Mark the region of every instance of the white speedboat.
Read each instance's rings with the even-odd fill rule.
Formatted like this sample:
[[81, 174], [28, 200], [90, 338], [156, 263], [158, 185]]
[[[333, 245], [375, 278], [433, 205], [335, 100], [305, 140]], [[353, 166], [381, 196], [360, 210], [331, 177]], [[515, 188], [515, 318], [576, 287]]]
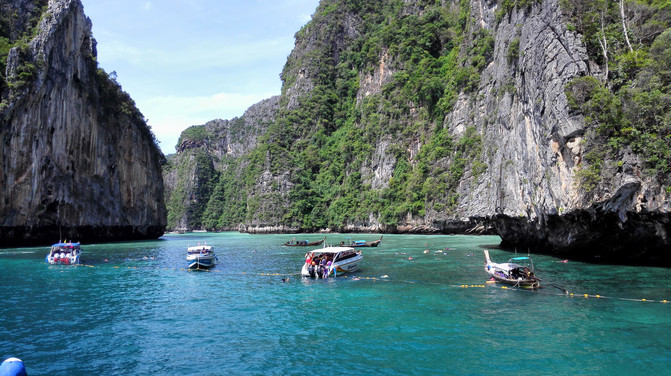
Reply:
[[217, 264], [218, 259], [215, 254], [212, 246], [204, 245], [197, 245], [199, 246], [188, 247], [186, 260], [187, 260], [189, 269], [207, 269], [212, 267]]
[[506, 263], [495, 263], [491, 261], [488, 250], [484, 250], [485, 260], [485, 270], [495, 281], [519, 287], [532, 289], [540, 287], [540, 279], [535, 276], [533, 263], [530, 257], [516, 257], [512, 258]]
[[334, 277], [339, 274], [353, 272], [359, 269], [359, 265], [363, 258], [361, 251], [357, 251], [352, 247], [327, 247], [319, 249], [315, 249], [305, 254], [305, 260], [301, 272], [302, 277], [317, 278], [323, 278]]
[[60, 243], [53, 244], [49, 253], [45, 259], [46, 262], [53, 265], [75, 265], [80, 263], [80, 255], [81, 251], [79, 242], [75, 243], [69, 242], [58, 242]]

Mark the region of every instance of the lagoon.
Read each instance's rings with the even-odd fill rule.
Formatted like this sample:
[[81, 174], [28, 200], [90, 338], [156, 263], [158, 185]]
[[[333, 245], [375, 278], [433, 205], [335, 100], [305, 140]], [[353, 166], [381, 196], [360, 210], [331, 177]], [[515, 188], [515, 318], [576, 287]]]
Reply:
[[[327, 280], [301, 280], [299, 273], [306, 248], [281, 246], [293, 235], [254, 235], [229, 232], [166, 235], [155, 241], [82, 245], [82, 266], [50, 266], [43, 261], [49, 247], [0, 249], [0, 333], [0, 358], [14, 356], [24, 360], [29, 375], [302, 375], [308, 373], [398, 375], [485, 375], [508, 373], [598, 375], [666, 374], [671, 366], [671, 303], [669, 268], [599, 265], [563, 260], [531, 252], [538, 276], [573, 293], [567, 296], [549, 285], [535, 292], [487, 284], [482, 249], [489, 249], [493, 260], [503, 262], [515, 254], [495, 248], [501, 240], [495, 236], [385, 235], [379, 248], [362, 248], [365, 257], [359, 273]], [[202, 242], [214, 246], [220, 263], [209, 272], [186, 271], [186, 247]], [[328, 234], [327, 242], [337, 243], [348, 237], [376, 241], [378, 234]], [[297, 239], [319, 240], [323, 235], [300, 234]]]

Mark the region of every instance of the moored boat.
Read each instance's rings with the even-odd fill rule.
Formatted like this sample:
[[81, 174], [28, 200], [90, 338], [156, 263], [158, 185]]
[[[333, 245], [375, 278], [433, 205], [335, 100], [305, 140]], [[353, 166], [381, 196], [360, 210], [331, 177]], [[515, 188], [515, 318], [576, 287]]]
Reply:
[[299, 240], [297, 241], [295, 237], [290, 240], [292, 241], [288, 241], [283, 245], [286, 246], [317, 246], [321, 245], [325, 241], [326, 237], [318, 241], [310, 242], [307, 240]]
[[54, 265], [76, 265], [80, 263], [80, 255], [81, 251], [79, 242], [74, 243], [72, 242], [58, 242], [60, 243], [53, 244], [49, 253], [45, 258], [45, 262]]
[[352, 241], [351, 238], [347, 238], [345, 241], [341, 241], [340, 246], [355, 247], [376, 247], [381, 243], [382, 237], [382, 235], [379, 239], [371, 242], [368, 242], [364, 240], [358, 240]]
[[513, 257], [506, 263], [495, 263], [491, 261], [488, 250], [484, 250], [485, 260], [485, 270], [495, 281], [518, 287], [527, 288], [541, 288], [540, 281], [535, 275], [533, 263], [530, 257]]
[[199, 246], [188, 247], [186, 259], [188, 263], [188, 267], [191, 269], [207, 269], [212, 267], [217, 264], [218, 259], [216, 255], [213, 250], [213, 246], [203, 245], [197, 245]]
[[301, 270], [302, 277], [317, 278], [322, 278], [335, 277], [339, 274], [353, 272], [359, 269], [359, 265], [363, 259], [362, 253], [351, 247], [327, 247], [319, 249], [315, 249], [305, 254], [305, 261]]

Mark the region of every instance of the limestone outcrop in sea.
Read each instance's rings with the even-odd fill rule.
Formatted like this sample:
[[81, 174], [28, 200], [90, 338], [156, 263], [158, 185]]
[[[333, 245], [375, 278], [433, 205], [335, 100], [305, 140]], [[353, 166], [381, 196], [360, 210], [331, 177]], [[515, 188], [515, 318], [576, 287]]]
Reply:
[[99, 68], [96, 61], [96, 44], [91, 32], [91, 22], [85, 15], [80, 0], [22, 1], [0, 1], [2, 17], [1, 39], [10, 49], [1, 66], [3, 70], [0, 83], [0, 236], [4, 247], [56, 242], [60, 239], [72, 239], [84, 242], [154, 238], [163, 234], [166, 222], [161, 164], [165, 160], [143, 116], [112, 75]]

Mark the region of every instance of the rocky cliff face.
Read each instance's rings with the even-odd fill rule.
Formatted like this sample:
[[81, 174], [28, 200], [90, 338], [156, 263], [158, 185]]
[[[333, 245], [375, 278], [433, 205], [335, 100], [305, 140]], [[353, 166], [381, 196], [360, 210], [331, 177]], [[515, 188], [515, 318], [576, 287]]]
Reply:
[[[161, 165], [163, 158], [143, 117], [127, 94], [97, 66], [95, 44], [91, 34], [91, 25], [79, 0], [51, 0], [27, 44], [12, 49], [7, 60], [6, 76], [10, 86], [3, 91], [0, 124], [0, 214], [0, 234], [5, 245], [42, 244], [68, 238], [87, 242], [105, 240], [155, 238], [163, 233], [166, 222]], [[25, 1], [3, 1], [3, 8], [19, 13], [25, 9]], [[19, 84], [12, 84], [25, 71], [32, 72]]]
[[[166, 201], [172, 209], [168, 218], [168, 227], [173, 230], [188, 230], [206, 228], [213, 229], [203, 224], [203, 216], [211, 199], [215, 185], [223, 173], [230, 178], [242, 175], [242, 171], [249, 165], [249, 161], [244, 158], [249, 152], [257, 147], [259, 138], [266, 132], [268, 126], [276, 121], [280, 98], [276, 96], [262, 101], [250, 107], [241, 117], [228, 120], [215, 119], [203, 125], [194, 126], [183, 132], [177, 147], [177, 154], [171, 156], [163, 171], [166, 190]], [[240, 222], [219, 227], [219, 229], [236, 230], [240, 228]], [[236, 196], [232, 199], [238, 203], [246, 204], [244, 197]]]
[[[576, 172], [583, 168], [584, 136], [588, 127], [583, 118], [569, 109], [565, 92], [566, 85], [575, 77], [603, 75], [597, 65], [588, 58], [581, 36], [569, 30], [556, 1], [544, 1], [526, 10], [514, 10], [497, 25], [494, 19], [494, 4], [478, 3], [478, 13], [483, 27], [496, 31], [495, 62], [484, 70], [477, 98], [461, 98], [448, 120], [457, 131], [467, 124], [475, 124], [484, 135], [489, 168], [480, 179], [465, 180], [460, 207], [461, 217], [485, 217], [495, 228], [505, 246], [523, 249], [537, 249], [592, 261], [663, 262], [668, 264], [671, 260], [668, 250], [671, 243], [671, 198], [665, 188], [664, 179], [642, 176], [643, 163], [635, 154], [625, 152], [618, 166], [612, 169], [598, 189], [588, 193], [576, 181]], [[519, 40], [519, 58], [510, 60], [506, 56], [510, 45], [515, 39]], [[510, 82], [514, 85], [515, 91], [504, 90]]]
[[[369, 8], [375, 11], [396, 6], [394, 16], [433, 21], [435, 9], [421, 1], [386, 2], [357, 6], [324, 0], [310, 23], [297, 34], [297, 43], [282, 74], [284, 84], [276, 126], [269, 128], [265, 141], [289, 137], [291, 142], [275, 141], [279, 151], [302, 156], [278, 168], [273, 163], [278, 154], [266, 153], [262, 171], [255, 175], [254, 189], [247, 190], [247, 200], [267, 198], [267, 208], [249, 205], [241, 227], [250, 232], [318, 230], [429, 233], [496, 233], [502, 237], [504, 246], [602, 262], [655, 263], [671, 264], [671, 217], [670, 176], [647, 174], [641, 156], [625, 148], [620, 161], [606, 161], [604, 177], [593, 190], [582, 189], [577, 173], [585, 168], [586, 136], [590, 126], [581, 113], [571, 110], [565, 91], [572, 79], [585, 76], [605, 77], [598, 63], [589, 58], [584, 40], [568, 23], [557, 0], [530, 3], [522, 9], [503, 9], [505, 3], [473, 0], [465, 10], [462, 3], [442, 2], [440, 12], [460, 13], [457, 32], [449, 21], [443, 29], [422, 29], [436, 35], [426, 47], [427, 61], [437, 61], [450, 70], [449, 58], [463, 68], [452, 75], [461, 75], [456, 97], [448, 99], [444, 116], [434, 119], [442, 102], [431, 100], [431, 95], [444, 96], [451, 86], [431, 92], [432, 81], [424, 81], [410, 101], [394, 101], [420, 73], [410, 70], [401, 57], [405, 50], [389, 48], [394, 43], [370, 43], [366, 37], [371, 31]], [[351, 109], [339, 114], [352, 122], [344, 125], [328, 111], [313, 111], [321, 115], [312, 122], [301, 119], [301, 108], [318, 107], [326, 102]], [[355, 81], [337, 100], [322, 94], [330, 76], [337, 91]], [[340, 142], [342, 153], [321, 155], [309, 148], [318, 143], [322, 150]], [[457, 39], [462, 45], [456, 57], [448, 53]], [[296, 216], [327, 219], [303, 224]], [[357, 148], [358, 138], [369, 140], [367, 145]], [[309, 124], [314, 134], [294, 124]], [[347, 138], [338, 133], [346, 129], [354, 136]], [[453, 85], [450, 74], [441, 81]], [[391, 31], [384, 36], [392, 41], [395, 36]], [[332, 12], [339, 5], [344, 12]], [[432, 69], [429, 62], [421, 70]]]

